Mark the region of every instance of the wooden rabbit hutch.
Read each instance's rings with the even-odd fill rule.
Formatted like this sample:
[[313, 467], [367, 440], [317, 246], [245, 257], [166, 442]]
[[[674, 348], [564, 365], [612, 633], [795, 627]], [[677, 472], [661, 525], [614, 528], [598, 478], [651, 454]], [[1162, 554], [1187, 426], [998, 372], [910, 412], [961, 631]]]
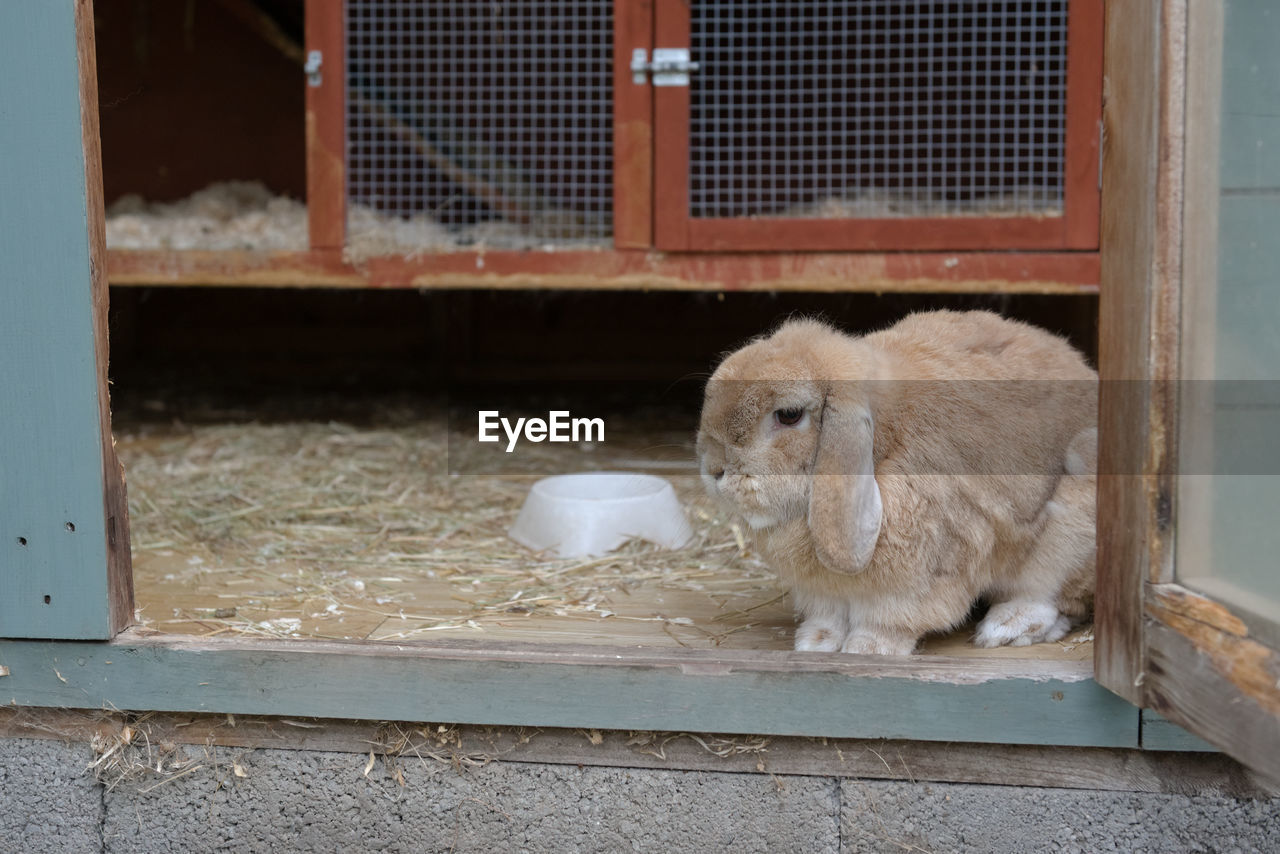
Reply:
[[[727, 311], [754, 305], [704, 346], [732, 346], [765, 311], [738, 292], [788, 295], [772, 318], [821, 293], [857, 299], [855, 329], [887, 321], [880, 294], [915, 307], [1001, 295], [1009, 312], [1057, 328], [1095, 354], [1103, 379], [1169, 379], [1178, 341], [1155, 333], [1172, 329], [1169, 252], [1183, 243], [1168, 214], [1181, 197], [1187, 3], [1125, 3], [1120, 25], [1100, 0], [958, 0], [954, 2], [466, 2], [230, 0], [160, 5], [98, 0], [96, 14], [106, 246], [86, 245], [100, 298], [108, 278], [120, 301], [235, 285], [255, 306], [301, 294], [262, 296], [269, 287], [438, 295], [565, 291], [612, 295], [619, 325], [567, 311], [606, 351], [647, 321], [693, 342]], [[32, 563], [29, 592], [76, 603], [79, 623], [4, 615], [3, 635], [0, 653], [17, 704], [466, 723], [1162, 749], [1202, 746], [1151, 710], [1159, 710], [1239, 755], [1233, 734], [1168, 699], [1190, 683], [1148, 663], [1186, 618], [1233, 629], [1161, 573], [1168, 545], [1166, 494], [1144, 487], [1170, 475], [1152, 443], [1168, 443], [1160, 385], [1126, 395], [1103, 384], [1102, 462], [1117, 474], [1100, 488], [1098, 624], [1056, 644], [978, 652], [963, 634], [931, 640], [909, 659], [790, 652], [791, 610], [734, 525], [703, 498], [691, 461], [694, 411], [627, 410], [608, 449], [577, 446], [547, 467], [642, 468], [671, 478], [698, 528], [694, 551], [664, 553], [638, 544], [598, 563], [531, 558], [503, 537], [533, 471], [484, 478], [454, 467], [459, 442], [446, 405], [432, 398], [355, 417], [270, 418], [247, 433], [225, 423], [161, 427], [126, 420], [116, 448], [130, 470], [133, 572], [109, 440], [96, 481], [112, 499], [97, 525], [76, 521], [77, 542], [99, 538], [104, 549], [81, 556], [104, 593], [65, 593], [73, 583]], [[504, 365], [523, 378], [538, 374], [536, 317], [507, 302], [509, 329], [529, 326]], [[433, 315], [427, 335], [442, 338], [494, 322], [471, 302], [463, 315]], [[98, 138], [84, 118], [86, 170], [93, 175]], [[91, 375], [105, 419], [105, 350]], [[84, 435], [109, 438], [109, 422], [82, 414]], [[37, 538], [22, 538], [17, 558], [28, 561]], [[127, 606], [137, 577], [140, 623]], [[90, 29], [80, 0], [79, 39]]]
[[[1096, 288], [1101, 5], [1077, 2], [939, 5], [367, 2], [278, 4], [225, 0], [200, 9], [194, 22], [175, 9], [139, 19], [136, 6], [99, 4], [101, 41], [126, 28], [168, 54], [141, 63], [124, 42], [103, 45], [108, 237], [112, 281], [137, 284], [358, 284], [379, 287], [1050, 291], [1078, 298], [1070, 306], [1043, 301], [1038, 312], [1091, 345]], [[665, 419], [652, 417], [608, 450], [579, 453], [543, 472], [640, 467], [672, 478], [700, 523], [701, 549], [531, 568], [530, 554], [502, 536], [528, 482], [472, 478], [424, 487], [401, 475], [413, 461], [444, 458], [457, 440], [428, 405], [413, 421], [354, 436], [281, 427], [258, 435], [262, 458], [243, 435], [199, 429], [199, 438], [124, 434], [120, 452], [133, 473], [136, 575], [142, 625], [163, 631], [369, 640], [499, 636], [508, 639], [758, 649], [788, 649], [791, 605], [748, 551], [745, 535], [704, 497], [692, 467], [692, 408]], [[259, 103], [241, 122], [264, 122], [266, 145], [206, 163], [242, 180], [198, 188], [200, 155], [183, 154], [210, 130], [197, 124], [146, 152], [149, 86], [178, 87], [185, 67], [202, 70], [237, 45], [247, 66], [207, 86], [237, 86], [260, 73], [287, 75], [265, 88], [298, 110], [305, 92], [305, 138], [297, 114], [262, 115]], [[343, 479], [343, 489], [317, 501], [308, 483], [331, 479], [334, 447], [355, 447], [362, 462], [393, 477]], [[995, 654], [1083, 661], [1093, 653], [1087, 625], [1069, 643]], [[494, 349], [500, 306], [471, 307], [472, 351]], [[725, 335], [707, 321], [663, 321], [686, 335]], [[351, 531], [366, 531], [374, 550], [353, 561]], [[640, 329], [651, 309], [631, 300], [627, 327]], [[774, 307], [737, 334], [761, 330], [789, 307]], [[157, 177], [154, 162], [173, 158], [188, 174]], [[974, 655], [962, 634], [931, 646]], [[309, 462], [290, 473], [270, 462], [288, 447], [288, 460]], [[142, 202], [140, 195], [196, 193], [183, 201]], [[663, 315], [696, 313], [688, 304], [664, 300]], [[715, 352], [670, 371], [706, 370]], [[602, 324], [588, 308], [568, 328]], [[169, 83], [154, 83], [155, 69], [176, 65]], [[625, 350], [625, 328], [600, 350]], [[245, 184], [258, 167], [275, 187]], [[882, 310], [859, 319], [867, 328], [891, 317]], [[244, 466], [226, 476], [223, 458], [233, 453]], [[250, 487], [252, 470], [277, 487]], [[191, 490], [198, 507], [170, 503]], [[741, 304], [711, 313], [755, 314]]]
[[[153, 9], [141, 23], [129, 3], [100, 4], [114, 40], [104, 47], [104, 140], [108, 177], [110, 270], [114, 284], [273, 284], [335, 286], [758, 289], [1082, 293], [1097, 289], [1102, 10], [1100, 2], [688, 4], [683, 2], [581, 3], [313, 2], [299, 4], [223, 0], [199, 7], [200, 28], [183, 54], [181, 11]], [[264, 182], [277, 200], [279, 219], [293, 224], [287, 236], [243, 228], [240, 248], [201, 249], [198, 239], [127, 233], [142, 204], [118, 202], [125, 193], [168, 203], [228, 177]], [[195, 91], [180, 128], [151, 143], [136, 140], [136, 127], [173, 103], [149, 106], [149, 89], [174, 90], [188, 74]], [[174, 66], [167, 82], [143, 73], [123, 31], [131, 28]], [[265, 81], [248, 115], [223, 90], [239, 91], [249, 77]], [[222, 151], [198, 174], [206, 149], [248, 147], [236, 172]], [[204, 245], [227, 246], [212, 227]], [[305, 40], [291, 33], [305, 15]], [[221, 36], [235, 51], [206, 44]], [[306, 237], [299, 229], [305, 195]]]

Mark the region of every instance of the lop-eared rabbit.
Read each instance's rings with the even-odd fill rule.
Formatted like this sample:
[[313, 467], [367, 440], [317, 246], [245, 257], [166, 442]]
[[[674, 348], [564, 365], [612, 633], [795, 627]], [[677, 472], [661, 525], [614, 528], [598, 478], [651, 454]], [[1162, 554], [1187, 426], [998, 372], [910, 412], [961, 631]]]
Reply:
[[1046, 331], [987, 312], [938, 311], [911, 315], [889, 329], [855, 338], [816, 320], [793, 320], [726, 357], [708, 382], [697, 441], [702, 477], [709, 492], [745, 520], [761, 553], [791, 592], [800, 617], [795, 649], [900, 655], [911, 653], [922, 636], [961, 625], [980, 598], [991, 604], [973, 639], [980, 646], [1021, 645], [1061, 639], [1091, 608], [1094, 583], [1097, 375], [1068, 343]]

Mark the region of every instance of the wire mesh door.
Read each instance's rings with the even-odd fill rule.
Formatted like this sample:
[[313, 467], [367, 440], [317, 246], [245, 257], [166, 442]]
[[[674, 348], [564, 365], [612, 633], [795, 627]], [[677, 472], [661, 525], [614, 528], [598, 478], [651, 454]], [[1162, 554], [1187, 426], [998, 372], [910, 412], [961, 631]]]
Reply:
[[612, 244], [612, 0], [508, 0], [488, 4], [465, 0], [345, 0], [345, 81], [346, 231], [349, 257], [453, 251], [596, 248]]
[[1103, 9], [1101, 0], [781, 0], [657, 0], [655, 48], [689, 48], [688, 85], [655, 85], [655, 236], [659, 248], [678, 250], [849, 250], [1096, 249], [1098, 241], [1098, 157]]

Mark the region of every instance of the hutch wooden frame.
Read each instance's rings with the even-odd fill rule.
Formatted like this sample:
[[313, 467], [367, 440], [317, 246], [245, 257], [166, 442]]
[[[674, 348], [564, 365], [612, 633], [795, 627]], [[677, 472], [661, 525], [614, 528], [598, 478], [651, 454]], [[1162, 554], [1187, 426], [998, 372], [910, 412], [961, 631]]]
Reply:
[[[1186, 747], [1194, 743], [1125, 702], [1139, 702], [1201, 732], [1217, 746], [1264, 770], [1279, 774], [1276, 735], [1277, 689], [1258, 680], [1277, 654], [1248, 636], [1226, 608], [1170, 584], [1168, 542], [1177, 515], [1169, 494], [1174, 406], [1156, 383], [1142, 395], [1118, 395], [1104, 382], [1102, 440], [1104, 472], [1100, 490], [1100, 585], [1096, 668], [1009, 659], [897, 659], [775, 652], [668, 651], [467, 643], [407, 644], [197, 639], [126, 629], [131, 594], [121, 474], [111, 451], [106, 382], [105, 299], [90, 0], [27, 0], [0, 11], [0, 113], [20, 118], [0, 125], [0, 143], [24, 146], [21, 167], [0, 161], [11, 194], [0, 208], [0, 276], [8, 309], [0, 314], [0, 362], [8, 366], [0, 504], [5, 595], [0, 601], [0, 634], [21, 639], [0, 641], [0, 695], [20, 706], [186, 711], [493, 724], [1119, 747]], [[1109, 4], [1102, 252], [1102, 372], [1104, 379], [1157, 380], [1174, 376], [1182, 211], [1183, 90], [1188, 0], [1128, 0]], [[343, 269], [317, 248], [303, 258], [267, 257], [212, 273], [228, 260], [111, 254], [112, 275], [171, 281], [423, 284], [419, 276], [469, 285], [515, 284], [500, 273], [462, 274], [468, 257], [454, 257], [457, 273], [393, 268]], [[669, 287], [722, 282], [716, 263], [760, 272], [750, 286], [811, 287], [825, 275], [821, 260], [727, 256], [676, 261]], [[898, 260], [842, 256], [839, 262], [889, 270], [902, 283], [945, 256]], [[966, 262], [966, 275], [1016, 274], [1027, 255], [1014, 262], [980, 255]], [[647, 265], [642, 253], [611, 268], [621, 281], [633, 281], [627, 264]], [[585, 259], [557, 256], [558, 274]], [[945, 279], [928, 279], [921, 289], [947, 289]], [[322, 241], [332, 238], [331, 224], [312, 234]], [[596, 271], [569, 286], [603, 281]]]
[[344, 21], [341, 0], [306, 0], [306, 45], [294, 46], [244, 8], [243, 0], [221, 0], [301, 66], [305, 52], [320, 51], [324, 59], [319, 85], [306, 87], [307, 183], [310, 245], [304, 252], [113, 250], [107, 254], [111, 284], [345, 287], [791, 290], [1095, 294], [1099, 279], [1098, 239], [1102, 0], [1076, 0], [1071, 5], [1065, 212], [1063, 216], [829, 220], [799, 219], [690, 220], [686, 213], [689, 109], [688, 89], [634, 84], [628, 64], [616, 58], [688, 38], [688, 8], [670, 0], [614, 0], [613, 247], [594, 250], [443, 252], [415, 256], [385, 255], [354, 262], [344, 259], [346, 220]]

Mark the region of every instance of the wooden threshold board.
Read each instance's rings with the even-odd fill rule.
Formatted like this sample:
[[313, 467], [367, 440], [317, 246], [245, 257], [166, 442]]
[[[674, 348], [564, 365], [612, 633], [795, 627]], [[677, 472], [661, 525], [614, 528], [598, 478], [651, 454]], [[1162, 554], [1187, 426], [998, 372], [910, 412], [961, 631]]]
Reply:
[[295, 716], [372, 720], [429, 721], [487, 725], [648, 730], [1138, 748], [1138, 711], [1093, 682], [1090, 662], [912, 656], [892, 657], [751, 650], [660, 649], [580, 644], [525, 644], [467, 641], [404, 642], [197, 638], [129, 629], [111, 642], [0, 641], [0, 694], [13, 706]]

